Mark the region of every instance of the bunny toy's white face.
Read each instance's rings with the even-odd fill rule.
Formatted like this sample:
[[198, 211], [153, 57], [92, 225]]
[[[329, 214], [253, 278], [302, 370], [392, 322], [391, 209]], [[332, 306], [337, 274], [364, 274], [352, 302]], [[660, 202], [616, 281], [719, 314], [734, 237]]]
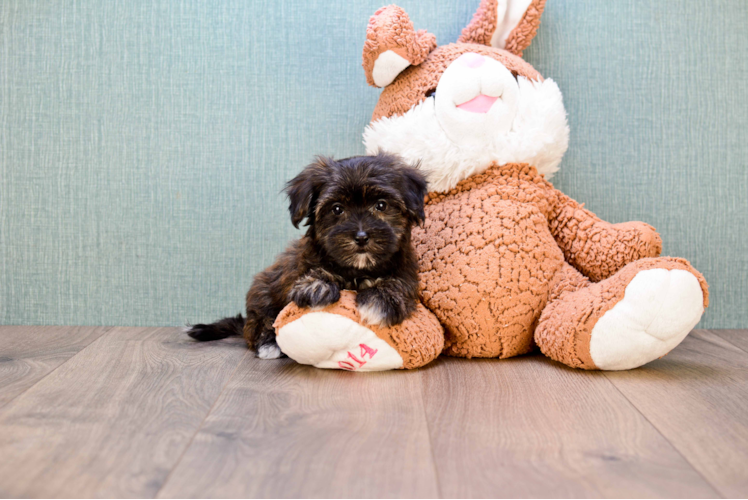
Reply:
[[568, 144], [568, 127], [561, 94], [555, 82], [549, 79], [540, 82], [521, 76], [515, 77], [501, 62], [469, 51], [453, 61], [442, 74], [435, 91], [403, 114], [384, 117], [371, 123], [364, 132], [364, 144], [369, 155], [381, 150], [399, 154], [409, 162], [420, 162], [420, 167], [428, 177], [430, 190], [441, 192], [450, 190], [461, 180], [485, 170], [493, 164], [530, 163], [549, 178], [556, 171]]
[[[398, 154], [409, 162], [420, 162], [420, 168], [426, 173], [431, 191], [443, 192], [452, 189], [458, 182], [495, 164], [530, 163], [549, 178], [555, 172], [567, 148], [569, 131], [561, 94], [555, 82], [549, 79], [544, 80], [527, 62], [505, 50], [469, 43], [460, 43], [436, 48], [423, 61], [402, 71], [398, 68], [383, 91], [372, 121], [364, 133], [364, 144], [369, 155], [381, 150]], [[381, 74], [388, 68], [378, 66], [375, 58], [370, 66]]]
[[510, 131], [518, 111], [519, 91], [518, 82], [508, 69], [497, 61], [473, 52], [468, 52], [463, 54], [450, 64], [440, 78], [434, 97], [435, 117], [450, 140], [460, 148], [479, 148], [492, 141], [497, 134], [505, 134]]

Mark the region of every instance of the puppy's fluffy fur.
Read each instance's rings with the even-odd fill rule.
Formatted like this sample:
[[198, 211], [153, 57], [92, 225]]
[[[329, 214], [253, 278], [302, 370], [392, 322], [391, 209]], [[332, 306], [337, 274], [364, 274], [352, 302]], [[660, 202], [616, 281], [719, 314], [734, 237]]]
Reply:
[[296, 227], [306, 219], [307, 233], [278, 257], [273, 265], [256, 276], [246, 298], [247, 320], [240, 315], [223, 319], [209, 325], [195, 325], [188, 330], [189, 335], [198, 340], [214, 340], [243, 332], [249, 347], [257, 351], [259, 358], [273, 358], [281, 356], [272, 325], [279, 312], [291, 301], [302, 307], [321, 307], [337, 302], [341, 289], [357, 290], [357, 305], [365, 323], [390, 326], [400, 323], [414, 311], [418, 300], [417, 260], [411, 242], [411, 227], [423, 221], [426, 181], [419, 171], [405, 164], [399, 157], [382, 153], [375, 156], [364, 156], [338, 160], [320, 157], [286, 185], [292, 223]]

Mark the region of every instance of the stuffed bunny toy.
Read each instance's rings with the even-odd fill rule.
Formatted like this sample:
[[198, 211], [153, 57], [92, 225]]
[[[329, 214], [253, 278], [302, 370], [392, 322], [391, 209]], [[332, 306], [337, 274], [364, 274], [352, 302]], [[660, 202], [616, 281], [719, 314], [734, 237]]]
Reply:
[[323, 311], [307, 311], [290, 304], [276, 320], [278, 345], [294, 360], [321, 367], [366, 370], [420, 367], [441, 353], [460, 357], [505, 358], [528, 353], [537, 347], [547, 357], [577, 369], [630, 370], [663, 356], [680, 343], [700, 319], [709, 300], [706, 280], [683, 258], [660, 257], [661, 239], [652, 227], [642, 222], [608, 223], [553, 187], [549, 181], [567, 148], [569, 132], [560, 90], [551, 79], [544, 79], [521, 55], [536, 33], [546, 0], [484, 0], [456, 43], [437, 47], [434, 35], [414, 29], [405, 11], [393, 5], [378, 10], [370, 20], [363, 52], [363, 64], [368, 84], [384, 88], [363, 137], [368, 154], [386, 150], [418, 165], [429, 181], [425, 223], [412, 232], [419, 259], [422, 307], [404, 323], [390, 329], [364, 324], [355, 309], [355, 299], [347, 296]]

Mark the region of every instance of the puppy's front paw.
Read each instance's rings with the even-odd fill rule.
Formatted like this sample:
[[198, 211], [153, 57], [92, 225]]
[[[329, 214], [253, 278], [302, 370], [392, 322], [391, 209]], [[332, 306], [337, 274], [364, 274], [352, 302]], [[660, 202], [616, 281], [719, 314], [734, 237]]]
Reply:
[[381, 326], [382, 327], [390, 327], [398, 324], [405, 320], [409, 314], [409, 310], [406, 304], [402, 303], [394, 297], [388, 296], [382, 291], [375, 288], [371, 288], [359, 292], [356, 298], [358, 308], [361, 319], [364, 324]]
[[278, 346], [276, 342], [272, 342], [263, 345], [259, 347], [257, 353], [257, 357], [263, 359], [277, 359], [283, 356], [283, 354]]
[[340, 297], [340, 289], [336, 284], [321, 280], [312, 278], [305, 278], [300, 280], [295, 284], [290, 293], [290, 299], [300, 307], [305, 308], [312, 308], [323, 307], [334, 303], [338, 301]]

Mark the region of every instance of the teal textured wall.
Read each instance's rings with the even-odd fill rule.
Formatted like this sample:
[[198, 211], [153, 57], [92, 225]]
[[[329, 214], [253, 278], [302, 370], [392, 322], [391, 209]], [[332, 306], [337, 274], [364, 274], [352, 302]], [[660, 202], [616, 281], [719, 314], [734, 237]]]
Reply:
[[[281, 186], [317, 153], [345, 156], [362, 153], [361, 136], [379, 93], [366, 85], [359, 60], [368, 17], [386, 1], [172, 0], [53, 1], [3, 0], [0, 4], [0, 323], [162, 325], [209, 320], [240, 311], [253, 274], [268, 264], [296, 233], [287, 219]], [[748, 3], [744, 0], [605, 1], [593, 0], [549, 0], [537, 39], [524, 56], [547, 77], [555, 79], [564, 93], [572, 132], [570, 148], [553, 183], [608, 221], [644, 220], [656, 226], [663, 236], [665, 254], [686, 257], [704, 273], [711, 286], [712, 302], [701, 327], [748, 327]], [[435, 32], [440, 43], [453, 42], [476, 8], [479, 0], [399, 0], [417, 26]]]

